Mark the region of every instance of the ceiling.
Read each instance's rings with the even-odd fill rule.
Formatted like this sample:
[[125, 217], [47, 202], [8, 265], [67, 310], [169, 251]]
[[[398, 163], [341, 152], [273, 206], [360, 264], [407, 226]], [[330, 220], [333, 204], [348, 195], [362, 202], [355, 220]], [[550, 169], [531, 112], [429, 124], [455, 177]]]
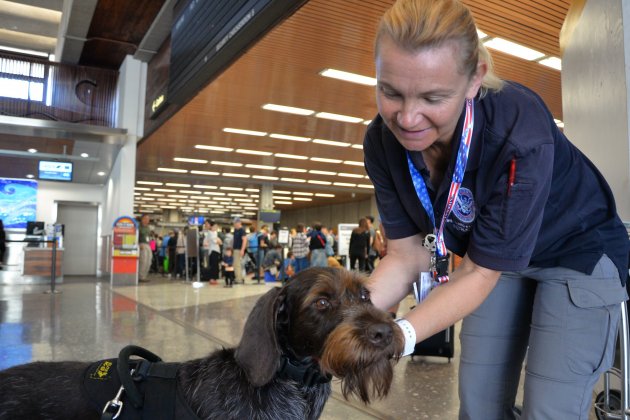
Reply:
[[[284, 210], [365, 199], [373, 194], [361, 163], [363, 159], [360, 146], [366, 127], [362, 122], [351, 123], [265, 110], [262, 106], [270, 103], [350, 116], [369, 121], [376, 113], [373, 87], [345, 82], [318, 75], [323, 69], [332, 68], [368, 76], [374, 76], [372, 44], [378, 19], [394, 0], [310, 0], [292, 16], [273, 29], [172, 117], [140, 142], [137, 161], [138, 200], [148, 211], [172, 206], [225, 214], [253, 212], [260, 197], [259, 188], [262, 183], [273, 183], [275, 207]], [[22, 0], [15, 2], [44, 8], [51, 13], [21, 15], [12, 8], [13, 2], [0, 0], [0, 45], [9, 45], [55, 53], [58, 61], [116, 69], [127, 53], [149, 62], [168, 36], [174, 0], [89, 0], [73, 1], [71, 10], [63, 10], [63, 0]], [[479, 29], [492, 37], [501, 37], [555, 57], [560, 57], [559, 34], [571, 0], [463, 0], [473, 11]], [[562, 119], [560, 71], [492, 50], [497, 73], [504, 78], [517, 81], [537, 91], [544, 99], [556, 118]], [[253, 130], [267, 134], [256, 136], [225, 132], [226, 128]], [[298, 136], [311, 140], [301, 141], [281, 139], [271, 134]], [[140, 184], [146, 182], [187, 184], [191, 187]], [[196, 145], [228, 148], [232, 151], [199, 149]], [[186, 173], [163, 172], [157, 168], [176, 169]], [[347, 144], [329, 145], [319, 140], [330, 140]], [[178, 161], [174, 158], [197, 159], [201, 162]], [[243, 166], [225, 166], [226, 162]], [[298, 155], [301, 160], [285, 156]]]

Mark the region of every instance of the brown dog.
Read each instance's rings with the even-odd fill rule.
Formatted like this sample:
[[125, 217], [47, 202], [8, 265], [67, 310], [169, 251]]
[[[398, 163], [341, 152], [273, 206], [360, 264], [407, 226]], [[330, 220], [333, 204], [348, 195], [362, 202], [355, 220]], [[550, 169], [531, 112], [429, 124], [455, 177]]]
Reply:
[[[204, 358], [173, 365], [160, 362], [139, 364], [134, 377], [145, 396], [125, 402], [125, 390], [131, 400], [133, 383], [122, 392], [123, 405], [119, 419], [145, 418], [166, 419], [315, 419], [319, 417], [330, 392], [330, 374], [340, 378], [344, 397], [357, 396], [367, 404], [371, 397], [387, 396], [393, 376], [392, 363], [403, 350], [403, 337], [388, 313], [372, 306], [362, 275], [344, 270], [331, 268], [312, 268], [299, 273], [290, 283], [280, 288], [273, 288], [260, 298], [247, 319], [241, 341], [236, 348], [219, 350]], [[0, 373], [0, 419], [30, 419], [43, 418], [76, 419], [98, 419], [105, 402], [113, 398], [121, 381], [112, 377], [106, 398], [100, 400], [84, 389], [98, 378], [98, 387], [105, 383], [110, 371], [118, 370], [124, 374], [127, 364], [113, 360], [93, 364], [73, 362], [38, 362], [11, 368]], [[172, 395], [162, 395], [163, 388], [152, 388], [151, 381], [163, 383], [169, 369], [173, 371]], [[164, 401], [170, 398], [180, 401], [181, 405], [165, 406]], [[144, 371], [148, 385], [136, 374]], [[160, 409], [147, 407], [156, 401]]]

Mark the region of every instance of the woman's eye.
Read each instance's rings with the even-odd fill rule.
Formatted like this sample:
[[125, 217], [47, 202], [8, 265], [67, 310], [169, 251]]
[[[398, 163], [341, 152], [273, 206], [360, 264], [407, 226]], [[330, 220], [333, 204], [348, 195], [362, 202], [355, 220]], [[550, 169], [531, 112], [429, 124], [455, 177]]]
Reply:
[[328, 300], [324, 298], [319, 298], [315, 303], [316, 308], [320, 310], [328, 309], [330, 307], [330, 303]]

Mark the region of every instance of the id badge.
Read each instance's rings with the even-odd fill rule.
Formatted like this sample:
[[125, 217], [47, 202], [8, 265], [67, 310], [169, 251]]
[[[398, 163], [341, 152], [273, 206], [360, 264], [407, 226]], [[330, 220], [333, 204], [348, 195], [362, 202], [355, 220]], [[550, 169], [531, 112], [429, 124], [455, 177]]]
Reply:
[[417, 303], [422, 302], [428, 295], [434, 285], [434, 281], [432, 272], [421, 272], [419, 278], [413, 283], [414, 295]]

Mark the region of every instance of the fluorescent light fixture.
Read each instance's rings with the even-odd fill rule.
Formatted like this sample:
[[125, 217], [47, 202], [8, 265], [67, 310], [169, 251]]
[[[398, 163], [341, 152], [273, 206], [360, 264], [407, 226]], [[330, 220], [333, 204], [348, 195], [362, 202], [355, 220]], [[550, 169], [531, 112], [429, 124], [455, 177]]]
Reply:
[[363, 150], [363, 145], [361, 144], [354, 144], [350, 147], [357, 149]]
[[341, 147], [348, 147], [352, 145], [350, 143], [337, 141], [322, 139], [314, 139], [313, 142], [314, 143], [326, 145]]
[[164, 172], [181, 173], [188, 173], [188, 170], [172, 168], [160, 167], [158, 167], [157, 170], [160, 171]]
[[233, 199], [226, 197], [215, 197], [214, 200], [217, 201], [230, 201]]
[[278, 177], [269, 176], [257, 175], [253, 175], [252, 178], [262, 180], [275, 181], [279, 179]]
[[175, 194], [169, 194], [168, 197], [175, 198], [180, 198], [185, 199], [189, 197], [187, 195]]
[[315, 194], [308, 192], [293, 192], [293, 195], [309, 196], [313, 196]]
[[176, 157], [172, 160], [180, 162], [195, 163], [205, 164], [209, 162], [208, 161], [203, 159], [198, 159], [184, 158]]
[[376, 86], [376, 79], [372, 77], [364, 76], [359, 74], [333, 69], [325, 69], [318, 73], [322, 76], [364, 85], [369, 86]]
[[272, 193], [275, 194], [291, 194], [291, 192], [290, 191], [278, 190], [272, 190]]
[[543, 53], [515, 43], [501, 38], [493, 38], [483, 43], [485, 46], [492, 49], [524, 59], [532, 61], [544, 57]]
[[293, 200], [296, 201], [309, 201], [309, 202], [313, 200], [311, 198], [299, 197], [294, 197]]
[[239, 187], [234, 187], [222, 186], [218, 189], [228, 191], [243, 191], [243, 188]]
[[281, 181], [291, 182], [300, 183], [305, 183], [306, 181], [305, 179], [293, 178], [281, 178]]
[[372, 189], [375, 187], [371, 184], [358, 184], [357, 187], [362, 188], [368, 189]]
[[303, 173], [308, 172], [306, 171], [308, 170], [299, 168], [283, 167], [279, 167], [278, 170], [281, 171], [290, 172]]
[[478, 29], [477, 30], [478, 37], [481, 41], [489, 36], [484, 32]]
[[275, 201], [278, 200], [289, 200], [293, 199], [289, 196], [274, 196], [271, 198]]
[[203, 194], [207, 195], [218, 196], [225, 196], [226, 194], [227, 193], [216, 191], [207, 191]]
[[277, 139], [288, 140], [302, 142], [307, 142], [311, 140], [311, 138], [298, 136], [288, 135], [282, 134], [273, 133], [269, 134], [269, 137]]
[[100, 176], [105, 176], [106, 174], [106, 172], [102, 171], [97, 172], [97, 175]]
[[139, 191], [151, 191], [151, 189], [150, 188], [142, 187], [134, 187], [134, 190]]
[[254, 202], [250, 199], [246, 198], [235, 198], [233, 199], [235, 202], [252, 203]]
[[144, 196], [151, 197], [164, 197], [164, 194], [152, 193], [145, 193]]
[[307, 109], [300, 108], [288, 106], [273, 104], [264, 104], [262, 107], [263, 109], [273, 111], [305, 116], [312, 115], [315, 111]]
[[235, 167], [240, 167], [244, 165], [241, 163], [230, 162], [220, 161], [211, 161], [210, 163], [214, 165], [230, 166]]
[[235, 149], [232, 148], [215, 146], [203, 145], [195, 145], [194, 147], [198, 149], [208, 150], [217, 151], [231, 152]]
[[159, 192], [166, 192], [170, 193], [173, 192], [173, 193], [177, 191], [173, 189], [156, 188], [154, 188], [154, 191]]
[[537, 62], [548, 67], [561, 71], [562, 67], [561, 59], [560, 59], [556, 57], [549, 57], [543, 59]]
[[88, 158], [89, 156], [89, 154], [84, 152], [85, 153], [81, 153], [80, 156], [84, 158]]
[[277, 168], [274, 166], [266, 165], [250, 164], [246, 164], [245, 167], [248, 168], [253, 169], [270, 170], [274, 170]]
[[332, 185], [332, 182], [327, 181], [313, 180], [309, 180], [307, 181], [309, 184], [324, 185]]
[[355, 166], [359, 166], [363, 167], [364, 166], [364, 162], [360, 161], [353, 161], [347, 160], [343, 162], [345, 164]]
[[179, 190], [179, 193], [184, 194], [191, 194], [195, 195], [199, 194], [203, 194], [203, 192], [194, 190]]
[[308, 157], [304, 156], [289, 154], [279, 153], [275, 153], [275, 155], [276, 157], [285, 158], [291, 159], [304, 160], [308, 159]]
[[193, 174], [200, 175], [213, 176], [217, 176], [221, 174], [219, 172], [207, 171], [191, 170], [190, 173]]
[[336, 186], [351, 187], [356, 187], [356, 184], [349, 183], [337, 182], [332, 183]]
[[255, 188], [246, 188], [245, 191], [250, 192], [254, 192], [258, 193], [259, 191], [259, 189]]
[[318, 157], [311, 157], [310, 160], [318, 162], [328, 163], [339, 164], [337, 163], [342, 163], [343, 161], [339, 159], [322, 158]]
[[227, 195], [231, 197], [248, 197], [248, 195], [247, 194], [237, 193], [228, 193]]
[[313, 174], [322, 175], [334, 176], [338, 173], [329, 171], [313, 170], [309, 170], [309, 173]]
[[33, 50], [18, 48], [8, 46], [0, 45], [0, 50], [12, 52], [27, 55], [43, 57], [48, 58], [50, 53]]
[[143, 181], [136, 181], [136, 184], [147, 185], [153, 185], [160, 186], [164, 184], [161, 182]]
[[283, 205], [292, 205], [292, 202], [284, 201], [275, 201], [274, 204]]
[[162, 206], [162, 209], [177, 209], [177, 207], [175, 206]]
[[165, 184], [166, 186], [177, 187], [190, 188], [191, 186], [190, 184], [182, 183], [167, 183]]
[[335, 197], [335, 194], [323, 193], [316, 193], [315, 196], [320, 197]]
[[363, 178], [363, 175], [358, 174], [346, 173], [338, 173], [337, 175], [341, 177], [356, 178]]
[[372, 120], [371, 119], [367, 119], [363, 121], [364, 126], [365, 125], [369, 125], [370, 124]]
[[223, 128], [223, 131], [229, 133], [240, 134], [254, 136], [258, 136], [260, 137], [265, 136], [268, 134], [265, 132], [257, 131], [240, 129], [232, 128]]
[[242, 149], [236, 149], [236, 151], [237, 153], [253, 155], [267, 156], [271, 156], [272, 154], [271, 152], [267, 152], [254, 150]]
[[212, 190], [219, 188], [216, 186], [206, 185], [196, 184], [198, 185], [193, 185], [193, 188], [204, 189], [214, 189]]
[[34, 148], [31, 148], [27, 149], [28, 152], [34, 154], [35, 152], [36, 154], [38, 150]]
[[332, 120], [351, 123], [359, 123], [363, 122], [363, 118], [354, 117], [350, 116], [325, 112], [318, 112], [315, 117], [319, 118]]
[[171, 198], [158, 198], [157, 201], [164, 202], [175, 202], [178, 200]]
[[560, 121], [561, 122], [556, 123], [559, 128], [564, 128], [565, 125], [564, 122]]
[[226, 172], [222, 173], [222, 176], [238, 178], [250, 178], [250, 175], [237, 173], [231, 173]]

